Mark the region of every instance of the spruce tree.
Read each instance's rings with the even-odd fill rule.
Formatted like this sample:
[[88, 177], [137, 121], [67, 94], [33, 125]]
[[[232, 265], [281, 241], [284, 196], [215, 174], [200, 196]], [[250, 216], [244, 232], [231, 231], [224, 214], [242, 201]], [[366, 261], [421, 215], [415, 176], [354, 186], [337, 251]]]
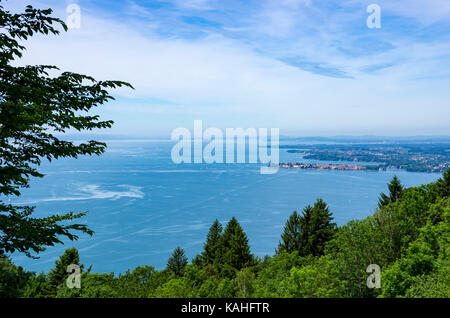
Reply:
[[336, 231], [336, 224], [332, 222], [333, 218], [327, 204], [322, 199], [318, 199], [313, 206], [308, 205], [303, 210], [302, 215], [298, 215], [296, 211], [292, 214], [286, 223], [282, 237], [281, 235], [282, 240], [279, 244], [277, 251], [277, 255], [283, 252], [291, 253], [295, 251], [298, 251], [299, 256], [306, 256], [311, 255], [318, 256], [323, 254], [325, 244], [332, 238]]
[[449, 168], [444, 172], [442, 177], [438, 179], [436, 183], [438, 191], [438, 195], [441, 197], [449, 197], [450, 195], [450, 168]]
[[216, 219], [210, 228], [207, 237], [206, 242], [204, 246], [204, 250], [201, 257], [201, 260], [204, 265], [209, 264], [213, 264], [217, 263], [220, 259], [222, 255], [222, 234], [223, 228], [220, 222]]
[[284, 231], [281, 236], [281, 240], [279, 243], [278, 248], [276, 252], [277, 254], [281, 254], [283, 252], [291, 253], [295, 251], [299, 251], [300, 247], [301, 225], [301, 216], [295, 210], [289, 218], [286, 223], [284, 227]]
[[299, 256], [306, 256], [310, 254], [311, 248], [311, 244], [310, 239], [313, 235], [311, 232], [311, 223], [313, 211], [313, 208], [310, 204], [303, 209], [303, 213], [300, 217], [300, 233], [298, 250]]
[[319, 198], [315, 203], [311, 210], [311, 218], [307, 233], [308, 248], [307, 252], [312, 255], [317, 256], [323, 255], [325, 245], [334, 235], [336, 231], [336, 224], [332, 222], [333, 218], [328, 206], [323, 200], [324, 199]]
[[223, 265], [227, 265], [237, 270], [253, 265], [254, 260], [253, 256], [250, 252], [250, 249], [247, 236], [240, 225], [235, 217], [231, 217], [233, 218], [227, 224], [222, 237], [222, 241], [224, 252], [222, 263]]
[[181, 276], [184, 274], [184, 270], [187, 265], [188, 261], [184, 251], [181, 247], [178, 246], [174, 251], [172, 255], [168, 260], [167, 266], [166, 268], [168, 271], [173, 273], [177, 276]]
[[379, 198], [378, 207], [380, 209], [390, 204], [391, 203], [395, 202], [400, 198], [402, 194], [404, 189], [400, 182], [400, 181], [397, 176], [394, 176], [390, 183], [388, 184], [389, 194], [389, 195], [384, 194], [386, 193], [381, 193]]
[[68, 266], [73, 264], [76, 265], [80, 265], [81, 269], [83, 267], [80, 263], [79, 255], [78, 251], [75, 247], [71, 247], [73, 248], [66, 249], [64, 253], [60, 257], [59, 259], [55, 261], [55, 267], [49, 273], [49, 278], [51, 289], [49, 292], [51, 294], [56, 295], [56, 291], [59, 286], [64, 283], [70, 274], [67, 271]]

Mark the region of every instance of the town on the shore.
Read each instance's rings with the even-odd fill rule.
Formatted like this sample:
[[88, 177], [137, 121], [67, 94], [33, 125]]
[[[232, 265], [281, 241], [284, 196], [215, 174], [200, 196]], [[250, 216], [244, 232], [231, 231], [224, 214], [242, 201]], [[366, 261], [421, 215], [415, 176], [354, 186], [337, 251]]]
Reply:
[[366, 166], [358, 165], [336, 164], [319, 164], [297, 163], [287, 162], [285, 163], [280, 163], [279, 166], [280, 168], [297, 169], [323, 170], [366, 170], [367, 168]]

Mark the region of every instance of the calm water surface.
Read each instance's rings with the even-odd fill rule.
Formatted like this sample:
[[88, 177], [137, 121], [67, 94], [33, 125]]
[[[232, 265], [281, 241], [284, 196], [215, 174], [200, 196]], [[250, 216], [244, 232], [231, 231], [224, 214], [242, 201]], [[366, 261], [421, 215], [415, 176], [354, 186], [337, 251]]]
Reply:
[[[260, 175], [259, 165], [249, 164], [173, 164], [170, 157], [172, 143], [159, 141], [113, 141], [108, 143], [108, 152], [100, 157], [85, 157], [77, 159], [63, 160], [43, 165], [41, 169], [47, 176], [35, 181], [15, 203], [36, 205], [36, 215], [42, 216], [57, 213], [90, 211], [80, 223], [86, 224], [96, 232], [93, 237], [82, 235], [78, 241], [48, 248], [36, 261], [18, 254], [12, 256], [15, 263], [33, 271], [46, 271], [53, 267], [55, 261], [66, 248], [74, 246], [79, 249], [82, 263], [93, 266], [93, 271], [119, 273], [140, 265], [151, 265], [162, 270], [174, 248], [180, 245], [191, 258], [201, 251], [209, 227], [216, 218], [224, 223], [235, 215], [248, 235], [252, 251], [257, 256], [272, 255], [277, 245], [284, 223], [292, 212], [314, 202], [320, 196], [329, 204], [337, 224], [341, 225], [352, 219], [360, 219], [374, 212], [379, 193], [386, 190], [386, 185], [396, 173], [406, 186], [415, 186], [436, 180], [441, 175], [400, 171], [369, 172], [363, 171], [322, 171], [281, 169], [275, 175]], [[280, 149], [280, 161], [300, 161], [300, 154], [288, 154], [285, 149]], [[301, 160], [308, 162], [317, 162], [312, 160]]]

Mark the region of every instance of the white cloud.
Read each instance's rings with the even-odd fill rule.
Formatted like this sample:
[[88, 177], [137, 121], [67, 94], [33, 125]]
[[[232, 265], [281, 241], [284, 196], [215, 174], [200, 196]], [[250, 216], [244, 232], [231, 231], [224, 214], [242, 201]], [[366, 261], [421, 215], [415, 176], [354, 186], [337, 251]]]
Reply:
[[[99, 14], [95, 16], [84, 12], [82, 28], [57, 37], [37, 37], [27, 42], [28, 50], [22, 62], [32, 64], [55, 64], [63, 69], [89, 74], [100, 79], [117, 79], [130, 82], [136, 87], [135, 91], [124, 89], [117, 91], [119, 95], [133, 99], [156, 98], [169, 101], [172, 105], [162, 105], [151, 102], [147, 105], [141, 102], [137, 105], [124, 102], [105, 111], [105, 115], [111, 115], [123, 130], [144, 132], [147, 126], [139, 121], [148, 117], [147, 125], [156, 114], [160, 120], [154, 124], [161, 129], [172, 129], [180, 125], [190, 127], [193, 119], [208, 119], [207, 125], [227, 127], [251, 126], [268, 127], [280, 127], [282, 134], [293, 133], [320, 134], [369, 133], [380, 134], [445, 133], [448, 129], [447, 119], [450, 115], [449, 94], [441, 81], [419, 81], [412, 78], [430, 74], [430, 70], [443, 73], [433, 58], [444, 54], [449, 48], [448, 44], [426, 46], [418, 44], [412, 48], [408, 45], [386, 52], [382, 52], [366, 57], [347, 59], [341, 54], [336, 54], [331, 45], [323, 47], [309, 38], [298, 46], [304, 45], [303, 53], [342, 67], [352, 72], [353, 79], [332, 78], [310, 73], [282, 63], [271, 57], [256, 53], [253, 48], [238, 41], [215, 35], [199, 39], [164, 38], [150, 30], [137, 29], [135, 24], [127, 24], [106, 19]], [[365, 67], [381, 64], [393, 59], [406, 61], [402, 64], [381, 70], [374, 75], [368, 75], [357, 70]], [[126, 119], [125, 112], [129, 115], [135, 112], [135, 119]]]
[[173, 0], [178, 6], [191, 9], [204, 10], [209, 10], [213, 8], [213, 2], [215, 1], [207, 0]]
[[385, 12], [399, 16], [413, 19], [425, 25], [432, 24], [442, 20], [450, 21], [450, 1], [446, 0], [394, 0], [396, 1], [388, 0], [344, 0], [343, 4], [358, 4], [366, 6], [371, 3], [377, 3], [381, 8], [381, 13]]

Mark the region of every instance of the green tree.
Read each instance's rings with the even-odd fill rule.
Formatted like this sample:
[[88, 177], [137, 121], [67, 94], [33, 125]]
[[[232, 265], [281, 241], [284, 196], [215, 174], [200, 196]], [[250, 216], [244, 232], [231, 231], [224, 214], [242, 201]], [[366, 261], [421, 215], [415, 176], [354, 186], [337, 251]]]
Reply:
[[81, 277], [81, 288], [68, 288], [66, 284], [63, 284], [58, 287], [56, 298], [116, 298], [119, 296], [117, 292], [114, 288], [114, 283], [115, 279], [113, 274], [104, 274], [92, 273], [84, 272]]
[[235, 286], [234, 281], [228, 278], [223, 278], [217, 287], [216, 292], [217, 296], [223, 298], [230, 298], [235, 297], [237, 291]]
[[311, 255], [315, 256], [322, 255], [324, 250], [325, 245], [333, 236], [336, 230], [336, 224], [332, 222], [333, 218], [326, 203], [322, 199], [318, 199], [313, 206], [308, 205], [303, 210], [302, 216], [295, 211], [289, 218], [285, 225], [284, 231], [281, 237], [282, 241], [280, 242], [277, 250], [277, 254], [284, 252], [291, 253], [297, 250], [300, 256], [306, 256]]
[[83, 267], [80, 263], [79, 254], [77, 249], [73, 247], [65, 250], [65, 252], [61, 255], [59, 259], [55, 261], [55, 267], [50, 271], [48, 275], [50, 283], [51, 289], [51, 293], [56, 294], [57, 287], [65, 283], [66, 279], [71, 275], [67, 271], [68, 266], [72, 264], [80, 266], [81, 271]]
[[159, 287], [156, 291], [156, 297], [161, 298], [187, 298], [192, 297], [193, 293], [192, 287], [189, 281], [186, 278], [182, 277], [180, 278], [175, 278], [171, 279]]
[[[59, 236], [64, 236], [71, 240], [76, 240], [75, 231], [92, 235], [92, 231], [86, 225], [67, 223], [85, 215], [85, 213], [56, 215], [40, 218], [32, 217], [34, 206], [17, 206], [7, 203], [1, 196], [20, 196], [22, 188], [29, 188], [31, 177], [44, 177], [38, 170], [41, 160], [51, 160], [66, 157], [76, 158], [81, 155], [98, 155], [104, 152], [106, 144], [93, 140], [77, 144], [57, 136], [73, 129], [78, 131], [108, 128], [112, 126], [113, 121], [101, 121], [98, 115], [89, 115], [88, 111], [113, 99], [107, 90], [123, 86], [132, 87], [128, 83], [117, 81], [97, 81], [92, 77], [69, 72], [60, 72], [56, 66], [41, 65], [33, 66], [19, 66], [16, 60], [21, 58], [25, 48], [22, 43], [35, 34], [59, 34], [61, 28], [67, 31], [67, 26], [59, 19], [51, 17], [52, 9], [41, 10], [28, 6], [23, 13], [14, 14], [7, 11], [0, 4], [0, 255], [17, 251], [31, 257], [30, 251], [37, 253], [54, 244], [62, 243]], [[59, 75], [49, 76], [50, 72]]]
[[254, 258], [250, 251], [250, 247], [248, 243], [248, 239], [246, 233], [245, 233], [235, 217], [232, 217], [227, 224], [222, 237], [222, 242], [224, 250], [224, 254], [222, 264], [232, 267], [236, 270], [240, 270], [245, 267], [252, 266], [254, 263]]
[[383, 297], [394, 297], [405, 296], [406, 292], [413, 284], [414, 278], [420, 275], [428, 275], [433, 271], [435, 264], [435, 259], [433, 255], [433, 252], [427, 244], [415, 242], [409, 246], [404, 257], [399, 258], [393, 266], [383, 273], [381, 282], [382, 282]]
[[23, 290], [29, 281], [32, 277], [32, 273], [27, 272], [21, 267], [16, 266], [11, 262], [9, 258], [0, 255], [0, 298], [17, 298], [23, 296]]
[[394, 176], [390, 183], [388, 184], [389, 194], [389, 195], [384, 194], [386, 193], [381, 193], [379, 198], [378, 207], [380, 209], [386, 206], [391, 203], [395, 202], [402, 196], [404, 189], [400, 182], [400, 181], [397, 176]]
[[376, 264], [380, 266], [382, 270], [388, 265], [387, 260], [390, 254], [389, 249], [388, 237], [386, 237], [385, 232], [380, 230], [377, 221], [371, 217], [363, 220], [352, 220], [339, 229], [331, 241], [327, 243], [325, 251], [325, 257], [332, 259], [335, 269], [332, 275], [340, 281], [343, 289], [340, 296], [353, 298], [370, 297], [376, 297], [379, 289], [368, 289], [366, 282], [368, 275], [366, 271], [369, 264]]
[[299, 256], [306, 256], [311, 255], [311, 240], [314, 234], [312, 231], [312, 220], [314, 209], [313, 211], [313, 206], [309, 205], [304, 208], [300, 217], [300, 235], [299, 239], [298, 250]]
[[291, 253], [295, 251], [299, 251], [301, 242], [300, 243], [301, 235], [301, 218], [297, 211], [294, 211], [289, 218], [286, 223], [284, 227], [284, 231], [281, 236], [281, 240], [279, 243], [276, 253], [280, 254], [284, 252]]
[[251, 296], [253, 292], [253, 286], [255, 278], [255, 276], [253, 272], [248, 268], [245, 268], [241, 270], [236, 274], [235, 282], [237, 291], [237, 296], [241, 298], [247, 298]]
[[280, 281], [281, 282], [290, 275], [290, 270], [294, 267], [303, 267], [310, 263], [313, 259], [313, 257], [298, 257], [298, 250], [291, 253], [284, 252], [271, 258], [265, 258], [264, 262], [260, 265], [255, 282], [253, 296], [258, 297], [267, 298], [280, 297], [279, 290]]
[[333, 218], [328, 206], [320, 197], [314, 204], [312, 208], [307, 207], [303, 216], [302, 229], [301, 247], [300, 254], [302, 256], [312, 255], [315, 256], [323, 255], [326, 243], [332, 239], [336, 231], [336, 224], [332, 222]]
[[446, 266], [442, 266], [440, 270], [433, 273], [429, 275], [422, 275], [414, 278], [411, 287], [406, 294], [407, 297], [412, 298], [450, 298], [450, 264], [447, 263]]
[[445, 197], [449, 197], [450, 195], [450, 168], [448, 168], [443, 174], [443, 175], [436, 183], [438, 191], [438, 195], [443, 198]]
[[214, 276], [210, 276], [207, 280], [203, 282], [201, 286], [199, 286], [198, 291], [196, 296], [202, 298], [215, 298], [220, 297], [220, 296], [217, 291], [220, 282], [218, 278]]
[[210, 228], [206, 238], [206, 242], [204, 246], [204, 250], [202, 254], [201, 258], [204, 264], [213, 264], [217, 263], [220, 259], [222, 255], [223, 250], [222, 245], [222, 232], [223, 228], [220, 222], [216, 219]]
[[[445, 297], [449, 295], [450, 271], [450, 199], [440, 200], [437, 204], [442, 205], [442, 221], [434, 224], [430, 221], [418, 230], [418, 234], [417, 239], [409, 244], [402, 254], [389, 269], [383, 272], [382, 276], [383, 294], [384, 297]], [[417, 236], [410, 236], [415, 239]]]
[[167, 265], [166, 267], [168, 271], [173, 273], [177, 276], [182, 276], [186, 267], [188, 263], [188, 260], [183, 249], [181, 247], [177, 247], [174, 251], [172, 255], [168, 260]]
[[123, 274], [119, 274], [118, 278], [115, 281], [114, 289], [117, 290], [117, 294], [121, 297], [130, 298], [146, 298], [151, 296], [159, 285], [165, 280], [167, 275], [165, 275], [161, 272], [156, 271], [153, 266], [139, 266], [132, 271], [128, 270]]
[[51, 290], [52, 290], [50, 281], [48, 277], [45, 273], [41, 272], [39, 275], [35, 275], [31, 277], [27, 284], [24, 288], [23, 295], [21, 295], [25, 298], [45, 298], [54, 297], [54, 292], [52, 296]]
[[315, 259], [311, 264], [300, 267], [301, 268], [293, 267], [288, 276], [278, 283], [277, 297], [281, 297], [319, 298], [330, 297], [343, 297], [344, 294], [343, 283], [339, 278], [336, 262], [329, 257], [324, 256]]

